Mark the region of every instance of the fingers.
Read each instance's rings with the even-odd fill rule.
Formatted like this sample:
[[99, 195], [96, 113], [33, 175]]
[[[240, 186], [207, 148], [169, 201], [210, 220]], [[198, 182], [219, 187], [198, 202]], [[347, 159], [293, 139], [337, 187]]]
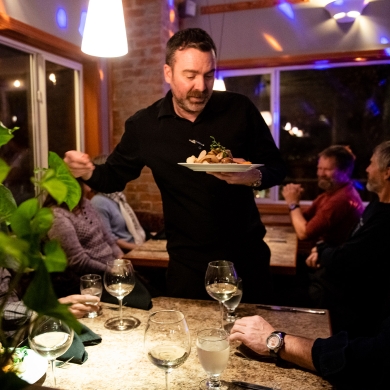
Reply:
[[63, 304], [75, 304], [79, 303], [84, 304], [92, 304], [92, 305], [96, 304], [100, 301], [99, 297], [87, 294], [85, 295], [71, 295], [66, 297], [60, 298], [59, 297], [59, 302]]
[[86, 180], [90, 178], [95, 167], [87, 154], [76, 151], [72, 150], [74, 151], [69, 151], [65, 153], [64, 161], [68, 166], [73, 176], [77, 177], [81, 177]]

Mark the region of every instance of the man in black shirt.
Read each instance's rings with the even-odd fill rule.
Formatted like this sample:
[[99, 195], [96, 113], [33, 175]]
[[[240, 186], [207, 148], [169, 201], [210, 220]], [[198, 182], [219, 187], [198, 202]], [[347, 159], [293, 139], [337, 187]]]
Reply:
[[[263, 240], [265, 232], [254, 200], [253, 189], [265, 189], [281, 183], [285, 175], [285, 166], [268, 128], [256, 107], [244, 96], [232, 93], [212, 91], [216, 64], [216, 51], [214, 43], [207, 33], [200, 29], [187, 29], [177, 33], [168, 41], [164, 69], [165, 80], [170, 84], [171, 89], [164, 98], [145, 109], [139, 111], [126, 121], [124, 135], [104, 165], [94, 167], [87, 155], [74, 151], [66, 152], [65, 160], [76, 177], [81, 176], [93, 189], [106, 193], [123, 190], [128, 181], [136, 179], [145, 165], [151, 169], [162, 196], [167, 246], [170, 258], [167, 276], [167, 288], [170, 296], [203, 299], [207, 297], [204, 285], [204, 278], [208, 262], [215, 260], [229, 260], [234, 262], [237, 271], [244, 281], [245, 301], [264, 302], [269, 300], [272, 289], [269, 272], [270, 250]], [[195, 172], [177, 164], [192, 155], [198, 155], [202, 149], [209, 149], [212, 136], [234, 155], [252, 162], [264, 164], [261, 168], [237, 173], [215, 173]]]

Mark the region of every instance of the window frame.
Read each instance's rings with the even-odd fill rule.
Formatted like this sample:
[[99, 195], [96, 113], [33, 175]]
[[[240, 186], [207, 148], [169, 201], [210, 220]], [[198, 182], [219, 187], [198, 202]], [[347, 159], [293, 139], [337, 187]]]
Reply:
[[[384, 65], [390, 65], [390, 59], [370, 60], [365, 60], [360, 61], [354, 60], [347, 60], [340, 62], [333, 62], [323, 63], [323, 60], [318, 60], [322, 63], [315, 63], [268, 67], [256, 67], [247, 68], [241, 67], [238, 69], [222, 69], [217, 72], [222, 79], [226, 77], [233, 77], [269, 74], [271, 82], [270, 95], [270, 111], [273, 119], [270, 130], [276, 144], [279, 148], [280, 142], [280, 88], [279, 90], [281, 72], [288, 71], [314, 69], [322, 69], [357, 66]], [[270, 198], [255, 198], [257, 205], [285, 205], [284, 201], [278, 199], [278, 190], [279, 186], [275, 186], [270, 189]], [[306, 200], [301, 202], [304, 205], [310, 205], [313, 201]]]

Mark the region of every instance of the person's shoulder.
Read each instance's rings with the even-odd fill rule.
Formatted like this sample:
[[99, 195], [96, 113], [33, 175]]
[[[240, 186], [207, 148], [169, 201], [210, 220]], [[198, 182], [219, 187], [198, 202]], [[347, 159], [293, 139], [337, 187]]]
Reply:
[[243, 104], [254, 105], [253, 104], [250, 99], [246, 96], [242, 94], [234, 92], [228, 91], [213, 91], [212, 95], [212, 99], [216, 100], [218, 102], [224, 102], [239, 103]]
[[152, 104], [139, 110], [128, 118], [125, 122], [137, 121], [145, 119], [150, 119], [153, 114], [156, 118], [165, 98], [161, 98]]

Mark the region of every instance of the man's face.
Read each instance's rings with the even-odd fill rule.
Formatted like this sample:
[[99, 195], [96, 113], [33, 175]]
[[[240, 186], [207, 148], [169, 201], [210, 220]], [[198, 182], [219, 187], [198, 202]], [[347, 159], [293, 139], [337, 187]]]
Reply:
[[366, 171], [368, 174], [367, 182], [366, 186], [368, 190], [377, 193], [381, 192], [384, 187], [387, 180], [388, 175], [386, 174], [387, 170], [381, 171], [379, 168], [377, 155], [374, 154], [370, 160], [370, 164], [367, 168]]
[[349, 179], [348, 175], [344, 172], [339, 170], [336, 165], [336, 161], [334, 157], [329, 157], [329, 158], [321, 156], [318, 161], [317, 169], [318, 185], [321, 189], [327, 190], [331, 190], [339, 185], [344, 183], [348, 181]]
[[205, 52], [192, 48], [175, 51], [172, 67], [168, 65], [164, 64], [164, 74], [166, 82], [170, 84], [173, 96], [173, 101], [175, 110], [178, 115], [185, 118], [196, 118], [204, 108], [211, 96], [214, 80], [214, 76], [216, 64], [214, 52]]

